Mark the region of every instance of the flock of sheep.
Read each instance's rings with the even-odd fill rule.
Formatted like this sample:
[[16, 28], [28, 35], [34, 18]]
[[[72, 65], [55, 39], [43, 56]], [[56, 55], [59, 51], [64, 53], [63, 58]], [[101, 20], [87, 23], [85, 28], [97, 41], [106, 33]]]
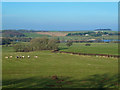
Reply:
[[[11, 58], [13, 58], [13, 56], [5, 56], [6, 59]], [[25, 56], [16, 56], [16, 58], [25, 58]], [[34, 58], [38, 58], [37, 54], [35, 57], [34, 55]], [[26, 58], [30, 58], [29, 54]]]

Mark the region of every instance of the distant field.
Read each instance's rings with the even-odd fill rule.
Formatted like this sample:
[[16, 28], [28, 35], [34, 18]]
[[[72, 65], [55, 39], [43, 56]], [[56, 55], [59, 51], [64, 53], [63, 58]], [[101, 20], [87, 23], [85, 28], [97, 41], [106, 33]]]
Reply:
[[[23, 52], [14, 52], [13, 48], [11, 47], [3, 47], [2, 56], [3, 60], [2, 61], [2, 67], [3, 83], [2, 87], [5, 88], [52, 88], [50, 87], [54, 88], [59, 87], [59, 85], [64, 88], [95, 88], [108, 87], [113, 88], [118, 87], [117, 80], [118, 80], [117, 76], [118, 72], [118, 59], [114, 58], [109, 58], [90, 56], [84, 56], [65, 54], [56, 53], [52, 53], [49, 51], [43, 51], [27, 52], [29, 53]], [[18, 56], [23, 55], [26, 57], [23, 59], [18, 58], [20, 59], [14, 58], [18, 55]], [[54, 76], [57, 75], [59, 80], [54, 80], [50, 77], [53, 76]], [[14, 57], [10, 59], [5, 59], [5, 56], [9, 56], [11, 55]], [[36, 60], [33, 56], [38, 55], [38, 57]], [[25, 56], [30, 55], [31, 59], [30, 57], [29, 59]]]
[[[74, 29], [73, 31], [58, 31], [58, 32], [64, 32], [64, 33], [84, 33], [84, 32], [88, 32], [91, 31], [91, 30], [79, 30], [79, 31], [75, 31]], [[109, 32], [110, 33], [118, 32], [118, 31], [103, 31], [103, 32]], [[93, 31], [93, 30], [92, 30]]]
[[[23, 33], [28, 37], [33, 37], [31, 38], [40, 37], [47, 37], [52, 38], [50, 37], [59, 38], [61, 40], [82, 40], [95, 39], [110, 39], [117, 40], [118, 38], [118, 36], [117, 35], [111, 36], [101, 36], [97, 37], [89, 36], [65, 36], [69, 33], [76, 33], [74, 32], [64, 32], [60, 31], [62, 32], [38, 32], [34, 33], [36, 32], [30, 33]], [[79, 32], [80, 32], [80, 31], [79, 30]], [[81, 32], [82, 32], [82, 31], [81, 30]]]
[[116, 43], [91, 43], [90, 42], [91, 46], [85, 46], [86, 43], [74, 43], [71, 47], [67, 47], [65, 43], [61, 43], [60, 46], [61, 50], [60, 51], [75, 52], [84, 53], [99, 54], [107, 54], [114, 55], [118, 55], [118, 44]]
[[35, 33], [44, 35], [57, 36], [66, 36], [67, 34], [67, 33], [55, 32], [37, 32]]
[[[59, 36], [59, 39], [62, 40], [82, 40], [95, 39], [103, 39], [116, 40], [118, 39], [118, 36], [116, 35], [114, 36], [102, 36], [98, 37], [88, 36]], [[56, 38], [58, 38], [57, 36]]]
[[45, 35], [34, 33], [23, 33], [28, 37], [33, 37], [31, 38], [42, 37], [52, 37], [49, 35]]

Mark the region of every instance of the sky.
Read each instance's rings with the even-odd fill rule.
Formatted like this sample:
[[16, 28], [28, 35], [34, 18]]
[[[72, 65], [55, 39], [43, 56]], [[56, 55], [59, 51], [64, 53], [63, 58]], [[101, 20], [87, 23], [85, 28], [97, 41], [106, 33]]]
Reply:
[[18, 29], [37, 30], [41, 30], [60, 31], [70, 31], [89, 30], [93, 30], [101, 28], [109, 28], [113, 30], [113, 31], [117, 31], [118, 29], [118, 3], [116, 2], [3, 2], [2, 5], [2, 29]]

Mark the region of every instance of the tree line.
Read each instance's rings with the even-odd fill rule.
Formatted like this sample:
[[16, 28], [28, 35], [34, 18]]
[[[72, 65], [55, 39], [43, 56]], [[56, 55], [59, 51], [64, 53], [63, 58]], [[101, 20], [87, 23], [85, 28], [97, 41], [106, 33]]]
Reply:
[[22, 33], [15, 30], [2, 30], [2, 36], [5, 37], [24, 37], [26, 36]]
[[15, 37], [12, 38], [8, 37], [4, 37], [0, 40], [2, 40], [0, 43], [0, 45], [6, 45], [19, 42], [31, 42], [29, 41], [33, 38], [20, 37], [21, 38]]
[[92, 32], [88, 32], [78, 33], [69, 33], [65, 36], [84, 36], [88, 34], [90, 36], [99, 37], [97, 36], [108, 35], [120, 35], [120, 33], [115, 33], [117, 32], [112, 33], [108, 32], [104, 32], [98, 31], [99, 32], [94, 32], [90, 31]]

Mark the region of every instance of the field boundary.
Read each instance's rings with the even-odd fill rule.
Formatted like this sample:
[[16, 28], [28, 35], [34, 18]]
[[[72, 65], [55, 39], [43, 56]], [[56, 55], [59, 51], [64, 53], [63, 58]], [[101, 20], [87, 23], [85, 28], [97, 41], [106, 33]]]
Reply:
[[120, 55], [115, 55], [103, 54], [94, 54], [82, 53], [69, 52], [56, 50], [51, 51], [54, 53], [66, 53], [70, 54], [83, 55], [95, 56], [99, 56], [108, 57], [120, 58]]

